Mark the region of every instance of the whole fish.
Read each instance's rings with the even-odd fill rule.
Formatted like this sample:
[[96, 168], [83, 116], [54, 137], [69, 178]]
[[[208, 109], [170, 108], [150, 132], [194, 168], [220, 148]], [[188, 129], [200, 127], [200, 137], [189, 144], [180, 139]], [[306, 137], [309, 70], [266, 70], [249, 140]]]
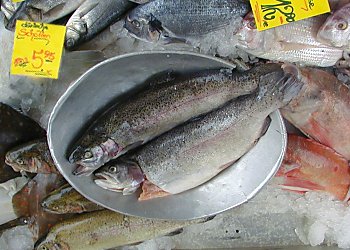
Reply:
[[58, 214], [77, 213], [90, 212], [103, 209], [104, 208], [90, 201], [84, 197], [68, 184], [65, 185], [49, 194], [41, 203], [41, 205], [45, 211], [52, 213]]
[[322, 144], [332, 148], [337, 152], [342, 155], [348, 160], [350, 160], [350, 92], [349, 88], [337, 79], [333, 74], [319, 69], [306, 68], [301, 70], [301, 75], [305, 84], [297, 97], [287, 106], [282, 109], [283, 116], [291, 123], [305, 134], [314, 139]]
[[112, 107], [93, 123], [87, 131], [73, 148], [73, 152], [69, 158], [70, 162], [80, 165], [75, 169], [74, 174], [90, 174], [110, 160], [116, 158], [131, 149], [148, 141], [182, 123], [192, 118], [210, 111], [222, 105], [235, 97], [253, 92], [256, 88], [260, 78], [274, 70], [279, 65], [264, 65], [243, 73], [224, 69], [212, 70], [176, 76], [169, 74], [154, 76], [148, 89], [139, 92], [134, 96]]
[[237, 46], [248, 53], [261, 58], [280, 61], [297, 63], [303, 65], [309, 65], [313, 66], [326, 67], [335, 65], [339, 59], [341, 59], [343, 55], [343, 50], [319, 43], [316, 38], [318, 29], [327, 17], [323, 15], [291, 23], [264, 31], [258, 31], [254, 19], [253, 14], [249, 13], [244, 19], [242, 28], [237, 32], [238, 42]]
[[310, 139], [295, 135], [288, 135], [288, 139], [287, 150], [283, 162], [274, 179], [281, 186], [285, 189], [299, 192], [316, 191], [322, 191], [330, 193], [340, 200], [344, 200], [349, 190], [350, 184], [350, 175], [348, 161], [343, 157], [330, 148]]
[[320, 42], [336, 47], [350, 50], [350, 3], [345, 5], [336, 11], [330, 16], [327, 19], [324, 23], [320, 28], [317, 34], [317, 38]]
[[46, 174], [51, 173], [55, 173], [60, 174], [56, 167], [51, 156], [47, 142], [45, 137], [44, 139], [36, 140], [18, 146], [8, 151], [5, 157], [5, 163], [12, 167], [14, 171], [24, 171], [32, 173], [41, 173]]
[[12, 30], [15, 28], [16, 22], [18, 20], [26, 20], [30, 21], [39, 22], [49, 23], [67, 15], [71, 13], [79, 7], [85, 0], [27, 0], [22, 2], [10, 19], [6, 27], [7, 29]]
[[149, 219], [124, 215], [108, 210], [102, 210], [81, 215], [58, 224], [51, 229], [49, 233], [43, 241], [37, 244], [36, 250], [78, 250], [82, 249], [86, 250], [107, 249], [134, 243], [171, 233], [191, 224], [206, 222], [209, 219], [202, 219], [187, 221], [170, 221]]
[[113, 23], [117, 21], [130, 9], [136, 5], [127, 0], [106, 0], [102, 1], [96, 0], [87, 0], [80, 5], [80, 6], [69, 19], [66, 28], [65, 47], [68, 49], [72, 49], [84, 42], [89, 41], [104, 29]]
[[0, 102], [0, 184], [19, 175], [18, 173], [14, 172], [12, 168], [5, 163], [5, 156], [6, 152], [15, 146], [36, 139], [44, 137], [46, 133], [38, 124], [29, 118], [23, 115], [9, 106]]
[[[139, 173], [144, 173], [147, 180], [161, 189], [171, 194], [180, 193], [195, 187], [209, 180], [226, 168], [230, 166], [252, 148], [259, 139], [266, 131], [270, 123], [269, 114], [288, 103], [299, 91], [302, 85], [298, 78], [298, 69], [293, 65], [283, 66], [260, 78], [258, 92], [240, 97], [231, 101], [221, 108], [207, 114], [201, 118], [178, 127], [162, 135], [145, 145], [135, 153], [126, 158], [130, 160], [124, 164], [139, 167]], [[108, 184], [111, 182], [109, 176], [98, 170], [97, 177], [101, 178], [97, 184], [106, 179]], [[114, 180], [123, 180], [124, 173], [116, 171], [115, 175], [120, 175]], [[108, 185], [99, 185], [104, 188], [109, 189]], [[127, 171], [128, 176], [132, 175]], [[137, 184], [136, 177], [134, 183]], [[111, 173], [111, 167], [108, 172]]]
[[150, 42], [154, 42], [161, 41], [166, 43], [182, 41], [184, 42], [189, 38], [201, 36], [221, 28], [227, 25], [236, 18], [243, 16], [248, 13], [250, 7], [248, 1], [240, 0], [180, 0], [176, 1], [160, 0], [154, 0], [139, 6], [132, 10], [127, 16], [125, 22], [125, 28], [134, 36], [139, 39]]

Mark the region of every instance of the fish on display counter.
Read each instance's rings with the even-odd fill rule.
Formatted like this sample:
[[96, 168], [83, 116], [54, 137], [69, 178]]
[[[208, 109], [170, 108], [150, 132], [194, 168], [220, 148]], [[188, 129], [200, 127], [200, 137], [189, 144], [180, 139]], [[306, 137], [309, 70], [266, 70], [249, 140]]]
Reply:
[[37, 140], [31, 141], [25, 144], [22, 144], [8, 151], [5, 157], [5, 163], [12, 167], [14, 171], [18, 172], [19, 171], [23, 171], [33, 173], [41, 173], [46, 174], [51, 173], [55, 173], [60, 174], [56, 167], [51, 156], [47, 142], [45, 137], [44, 139]]
[[275, 179], [283, 189], [299, 192], [320, 191], [328, 192], [340, 200], [346, 199], [350, 184], [350, 169], [347, 161], [344, 157], [337, 153], [332, 149], [321, 144], [311, 139], [300, 136], [289, 134], [286, 154], [282, 164], [276, 175]]
[[270, 60], [275, 60], [279, 61], [296, 63], [302, 65], [325, 67], [334, 66], [343, 56], [343, 49], [328, 46], [317, 41], [317, 31], [325, 20], [327, 16], [323, 15], [298, 21], [274, 28], [262, 31], [258, 31], [254, 20], [253, 14], [249, 13], [244, 19], [242, 28], [237, 32], [238, 42], [237, 47], [254, 56]]
[[25, 20], [37, 22], [49, 23], [61, 18], [71, 13], [79, 7], [85, 0], [27, 0], [22, 2], [10, 19], [6, 27], [7, 29], [14, 30], [17, 20]]
[[123, 15], [130, 9], [136, 5], [128, 0], [106, 0], [102, 1], [96, 0], [86, 0], [73, 14], [68, 21], [66, 25], [67, 28], [65, 40], [65, 47], [68, 49], [72, 49], [83, 43], [88, 41], [95, 37], [99, 33], [104, 29], [122, 18]]
[[320, 28], [317, 34], [317, 38], [320, 42], [336, 47], [345, 49], [350, 50], [350, 3], [345, 5], [336, 11], [331, 15], [330, 15]]
[[331, 73], [319, 69], [307, 68], [301, 70], [301, 75], [305, 83], [298, 96], [285, 107], [281, 109], [283, 117], [300, 130], [306, 135], [326, 146], [330, 147], [350, 161], [350, 89], [340, 81]]
[[[270, 121], [269, 114], [290, 102], [293, 97], [297, 95], [303, 84], [299, 79], [299, 69], [291, 65], [276, 65], [277, 68], [265, 75], [261, 76], [258, 83], [259, 87], [255, 93], [242, 96], [229, 102], [222, 107], [186, 124], [181, 125], [149, 142], [134, 153], [129, 154], [116, 161], [108, 164], [97, 171], [95, 183], [101, 187], [109, 190], [122, 192], [128, 194], [136, 189], [140, 184], [142, 172], [149, 182], [170, 194], [177, 194], [203, 184], [231, 165], [252, 148], [269, 127]], [[156, 197], [148, 192], [144, 188], [139, 200], [150, 199]], [[122, 166], [117, 164], [122, 161]]]
[[150, 42], [157, 42], [159, 41], [163, 43], [184, 42], [191, 38], [197, 38], [228, 25], [233, 20], [247, 14], [250, 9], [250, 5], [248, 1], [240, 0], [179, 0], [175, 1], [161, 0], [154, 0], [137, 7], [128, 13], [125, 22], [125, 27], [131, 35], [139, 39]]
[[192, 220], [190, 221], [172, 221], [149, 219], [124, 215], [108, 210], [102, 210], [81, 215], [58, 224], [51, 229], [45, 239], [37, 243], [36, 250], [87, 250], [106, 249], [135, 243], [160, 236], [178, 232], [184, 227], [197, 223], [203, 223], [213, 218]]
[[58, 214], [77, 213], [90, 212], [104, 209], [102, 207], [93, 202], [92, 202], [84, 197], [68, 184], [67, 184], [49, 194], [41, 203], [41, 205], [45, 211], [52, 213]]
[[129, 150], [147, 142], [159, 135], [188, 120], [210, 111], [222, 105], [228, 101], [238, 96], [251, 93], [256, 89], [260, 78], [268, 74], [279, 66], [275, 64], [266, 64], [243, 73], [226, 69], [211, 70], [176, 76], [176, 73], [164, 76], [159, 75], [150, 80], [150, 86], [145, 90], [112, 107], [93, 123], [81, 138], [75, 144], [69, 158], [70, 162], [79, 165], [74, 171], [75, 175], [90, 174], [110, 160], [118, 157]]

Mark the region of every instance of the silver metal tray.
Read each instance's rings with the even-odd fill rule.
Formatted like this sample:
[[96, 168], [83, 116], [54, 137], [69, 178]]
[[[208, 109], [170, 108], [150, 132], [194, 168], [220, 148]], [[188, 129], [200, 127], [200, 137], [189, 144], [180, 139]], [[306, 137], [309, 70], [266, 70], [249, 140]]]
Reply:
[[105, 190], [94, 184], [92, 177], [79, 177], [72, 175], [73, 165], [69, 163], [65, 154], [75, 138], [93, 117], [114, 100], [136, 87], [140, 87], [146, 79], [155, 74], [166, 70], [183, 71], [191, 71], [222, 67], [232, 68], [235, 66], [217, 58], [194, 53], [184, 52], [163, 51], [158, 52], [132, 53], [109, 59], [93, 67], [78, 79], [63, 95], [55, 106], [50, 118], [48, 128], [48, 141], [51, 153], [59, 170], [70, 184], [85, 197], [109, 209], [129, 215], [152, 218], [184, 220], [198, 218], [216, 214], [237, 206], [251, 199], [275, 173], [280, 165], [283, 158], [286, 146], [286, 131], [281, 116], [278, 111], [271, 114], [272, 122], [267, 132], [259, 141], [255, 147], [251, 150], [238, 162], [208, 182], [198, 187], [183, 193], [153, 200], [139, 202], [137, 198], [140, 192], [127, 196], [114, 192]]

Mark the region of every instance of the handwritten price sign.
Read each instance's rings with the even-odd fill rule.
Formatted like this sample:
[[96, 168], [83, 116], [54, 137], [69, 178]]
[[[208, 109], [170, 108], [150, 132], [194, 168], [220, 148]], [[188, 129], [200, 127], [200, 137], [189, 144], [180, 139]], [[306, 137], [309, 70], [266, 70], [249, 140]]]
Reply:
[[11, 74], [26, 75], [38, 77], [53, 78], [57, 80], [58, 76], [61, 59], [66, 28], [63, 26], [48, 24], [24, 21], [19, 20], [16, 24], [13, 53], [12, 57]]
[[250, 0], [256, 24], [258, 30], [264, 30], [275, 27], [280, 26], [292, 22], [304, 19], [326, 13], [330, 11], [328, 0]]

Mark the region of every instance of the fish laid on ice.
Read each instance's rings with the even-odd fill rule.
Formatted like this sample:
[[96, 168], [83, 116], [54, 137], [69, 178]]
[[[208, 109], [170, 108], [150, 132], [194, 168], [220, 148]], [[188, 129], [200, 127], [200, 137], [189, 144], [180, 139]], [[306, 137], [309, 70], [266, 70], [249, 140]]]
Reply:
[[32, 173], [41, 173], [45, 174], [52, 173], [59, 173], [54, 163], [50, 153], [46, 138], [38, 140], [32, 141], [22, 145], [20, 145], [8, 151], [5, 157], [5, 162], [10, 166], [16, 171], [24, 171]]
[[350, 3], [345, 5], [336, 11], [330, 16], [327, 19], [324, 23], [320, 28], [317, 34], [317, 39], [321, 42], [332, 46], [350, 50]]
[[277, 172], [275, 180], [277, 180], [279, 185], [285, 189], [299, 192], [316, 191], [322, 191], [330, 193], [340, 200], [344, 200], [349, 190], [350, 184], [350, 171], [347, 160], [332, 149], [310, 139], [295, 135], [288, 135], [288, 141], [286, 154], [282, 164], [278, 172]]
[[222, 105], [235, 97], [253, 92], [258, 86], [259, 79], [273, 71], [279, 65], [264, 65], [243, 73], [226, 69], [221, 69], [199, 72], [181, 76], [158, 76], [151, 80], [150, 87], [127, 100], [112, 107], [98, 119], [92, 125], [82, 137], [75, 146], [69, 160], [79, 165], [73, 173], [78, 174], [89, 174], [110, 160], [116, 158], [130, 149], [144, 143], [182, 123], [192, 118], [208, 112]]
[[325, 45], [317, 41], [316, 36], [319, 28], [327, 17], [323, 15], [298, 21], [274, 28], [263, 31], [257, 31], [254, 19], [253, 14], [249, 13], [244, 19], [242, 27], [237, 34], [238, 40], [238, 47], [242, 49], [248, 53], [261, 58], [280, 61], [297, 63], [301, 65], [306, 65], [324, 67], [332, 66], [336, 64], [338, 60], [342, 58], [343, 54], [343, 50]]
[[25, 20], [39, 22], [49, 23], [56, 20], [69, 14], [78, 8], [85, 0], [26, 0], [20, 4], [16, 11], [12, 16], [7, 25], [6, 28], [12, 30], [15, 28], [16, 22], [18, 20]]
[[301, 74], [305, 83], [298, 96], [287, 106], [282, 109], [282, 115], [291, 123], [305, 134], [314, 139], [322, 144], [330, 147], [342, 155], [348, 160], [350, 160], [350, 89], [336, 78], [333, 74], [327, 72], [319, 69], [305, 68], [301, 70]]
[[291, 65], [284, 65], [283, 69], [279, 64], [279, 68], [260, 78], [259, 83], [259, 89], [254, 93], [234, 99], [218, 110], [213, 111], [198, 119], [178, 127], [158, 137], [142, 147], [135, 153], [124, 157], [128, 160], [122, 164], [128, 164], [132, 167], [139, 166], [139, 171], [129, 172], [128, 168], [118, 168], [118, 162], [116, 163], [118, 171], [113, 174], [117, 176], [112, 180], [106, 171], [111, 175], [112, 167], [108, 169], [101, 168], [96, 174], [99, 179], [94, 182], [103, 188], [113, 190], [115, 182], [119, 180], [123, 181], [125, 176], [135, 176], [133, 185], [137, 185], [137, 177], [142, 173], [154, 185], [171, 194], [175, 194], [183, 192], [206, 182], [231, 165], [251, 149], [268, 128], [270, 121], [269, 114], [288, 103], [299, 91], [302, 85], [298, 78], [298, 69]]
[[36, 122], [25, 116], [20, 113], [9, 106], [0, 102], [0, 183], [2, 183], [19, 175], [19, 174], [14, 172], [11, 167], [5, 164], [5, 156], [6, 152], [15, 146], [36, 139], [44, 137], [46, 133]]
[[58, 214], [77, 213], [90, 212], [103, 209], [104, 208], [92, 202], [84, 197], [68, 184], [65, 185], [49, 194], [41, 203], [41, 205], [45, 211], [52, 213]]
[[108, 210], [102, 210], [81, 215], [58, 224], [51, 229], [49, 233], [43, 241], [37, 244], [36, 250], [86, 250], [107, 249], [139, 242], [156, 237], [172, 233], [192, 224], [205, 222], [209, 219], [200, 219], [188, 221], [170, 221], [149, 219], [124, 215]]
[[188, 38], [199, 37], [228, 25], [231, 21], [248, 13], [250, 9], [249, 2], [242, 0], [180, 0], [176, 1], [160, 0], [155, 0], [139, 6], [134, 9], [126, 16], [125, 27], [131, 34], [139, 39], [150, 42], [155, 42], [159, 41], [167, 43], [180, 41], [185, 42]]
[[130, 9], [136, 5], [128, 0], [106, 0], [102, 1], [96, 0], [86, 0], [73, 14], [68, 21], [66, 25], [67, 28], [65, 40], [65, 47], [68, 49], [72, 49], [81, 44], [92, 39], [94, 37], [104, 29], [113, 23], [117, 21]]

